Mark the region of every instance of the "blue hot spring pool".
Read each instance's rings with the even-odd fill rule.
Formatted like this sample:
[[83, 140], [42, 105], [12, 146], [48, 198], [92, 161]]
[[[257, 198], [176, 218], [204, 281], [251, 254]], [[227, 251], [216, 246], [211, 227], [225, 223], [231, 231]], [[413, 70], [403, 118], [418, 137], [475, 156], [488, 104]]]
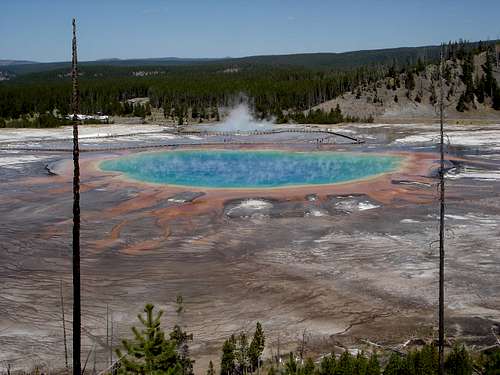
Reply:
[[180, 150], [163, 152], [143, 153], [102, 161], [100, 167], [103, 171], [120, 172], [129, 178], [144, 182], [212, 188], [268, 188], [339, 183], [363, 178], [395, 170], [401, 162], [401, 158], [396, 156], [334, 152], [311, 152], [220, 150]]

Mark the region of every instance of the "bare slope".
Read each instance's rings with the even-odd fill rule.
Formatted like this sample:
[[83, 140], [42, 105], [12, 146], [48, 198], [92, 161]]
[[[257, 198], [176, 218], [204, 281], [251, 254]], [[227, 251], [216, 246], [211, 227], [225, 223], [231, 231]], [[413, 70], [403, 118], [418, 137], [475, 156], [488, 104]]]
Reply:
[[[439, 96], [438, 69], [437, 65], [429, 65], [422, 72], [413, 75], [414, 84], [409, 83], [411, 79], [406, 73], [397, 74], [395, 78], [387, 77], [373, 84], [366, 84], [337, 98], [320, 104], [312, 108], [329, 111], [339, 105], [343, 114], [361, 118], [373, 117], [377, 121], [387, 122], [400, 121], [405, 122], [435, 120], [437, 113], [437, 108], [436, 104]], [[461, 61], [448, 60], [445, 65], [450, 73], [444, 88], [446, 112], [448, 119], [473, 119], [496, 120], [500, 119], [500, 111], [496, 111], [491, 108], [491, 98], [486, 98], [484, 103], [479, 103], [476, 99], [467, 111], [458, 112], [456, 107], [460, 97], [467, 87], [461, 80], [462, 70]], [[485, 62], [486, 58], [485, 53], [474, 56], [474, 77], [475, 83], [484, 74], [481, 67]], [[494, 75], [497, 81], [500, 82], [500, 71], [495, 70]]]

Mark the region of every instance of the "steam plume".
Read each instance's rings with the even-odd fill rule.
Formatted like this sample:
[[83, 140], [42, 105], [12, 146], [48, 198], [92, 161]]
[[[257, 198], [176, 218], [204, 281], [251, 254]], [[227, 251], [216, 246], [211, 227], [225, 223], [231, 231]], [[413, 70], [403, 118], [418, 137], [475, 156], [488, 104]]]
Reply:
[[237, 107], [230, 109], [228, 114], [225, 120], [216, 126], [217, 130], [228, 131], [247, 131], [268, 129], [272, 127], [273, 122], [269, 120], [259, 121], [254, 118], [250, 112], [249, 107], [244, 103], [240, 103]]

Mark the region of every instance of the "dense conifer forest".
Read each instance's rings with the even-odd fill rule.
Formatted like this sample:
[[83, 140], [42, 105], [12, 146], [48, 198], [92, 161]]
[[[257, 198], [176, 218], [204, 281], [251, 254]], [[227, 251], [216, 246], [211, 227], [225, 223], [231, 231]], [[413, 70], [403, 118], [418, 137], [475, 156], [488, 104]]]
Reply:
[[[343, 116], [338, 111], [305, 113], [309, 108], [348, 92], [353, 92], [361, 86], [368, 86], [386, 77], [396, 77], [397, 73], [406, 75], [405, 85], [411, 87], [412, 76], [422, 71], [426, 65], [434, 63], [439, 51], [438, 46], [426, 49], [401, 49], [359, 52], [344, 54], [328, 54], [294, 55], [278, 56], [258, 56], [253, 58], [210, 61], [203, 60], [175, 65], [159, 65], [125, 66], [115, 63], [96, 65], [83, 64], [79, 72], [80, 76], [81, 110], [83, 114], [100, 114], [145, 117], [154, 108], [161, 109], [166, 119], [182, 124], [186, 119], [199, 122], [219, 120], [219, 108], [233, 105], [244, 98], [248, 101], [256, 118], [275, 118], [279, 122], [335, 123], [344, 121], [371, 120]], [[20, 74], [14, 79], [0, 83], [0, 127], [50, 127], [64, 124], [64, 116], [70, 112], [71, 83], [68, 68], [60, 67], [54, 70]], [[480, 103], [486, 97], [492, 97], [496, 108], [500, 108], [500, 90], [491, 73], [494, 56], [489, 52], [484, 77], [474, 81], [472, 62], [474, 54], [491, 50], [492, 43], [468, 43], [462, 41], [448, 44], [447, 50], [448, 58], [463, 61], [463, 72], [462, 79], [467, 88], [456, 109], [462, 111], [467, 110], [476, 97]], [[149, 97], [149, 107], [129, 105], [127, 99]], [[421, 58], [417, 51], [426, 51]], [[350, 65], [344, 60], [349, 57], [351, 61]]]
[[[104, 74], [98, 67], [88, 71], [82, 68], [80, 85], [81, 97], [81, 111], [87, 114], [102, 113], [112, 115], [128, 115], [129, 111], [124, 104], [126, 100], [138, 97], [149, 97], [151, 105], [156, 108], [162, 108], [167, 116], [180, 117], [189, 115], [193, 118], [212, 120], [217, 116], [218, 108], [232, 105], [243, 96], [248, 97], [255, 113], [261, 118], [277, 115], [283, 110], [301, 111], [338, 95], [355, 87], [360, 83], [376, 81], [385, 75], [385, 68], [360, 68], [345, 72], [326, 72], [298, 68], [259, 66], [240, 68], [211, 67], [172, 68], [165, 70], [147, 70], [143, 68], [125, 69], [129, 74], [123, 72], [122, 68], [103, 67]], [[38, 74], [33, 77], [23, 77], [17, 81], [0, 85], [0, 117], [7, 119], [16, 119], [27, 114], [52, 112], [57, 109], [63, 116], [69, 113], [70, 80], [60, 72]], [[132, 76], [136, 72], [141, 72], [143, 76]], [[147, 72], [156, 72], [149, 76]], [[110, 69], [115, 74], [108, 74]]]

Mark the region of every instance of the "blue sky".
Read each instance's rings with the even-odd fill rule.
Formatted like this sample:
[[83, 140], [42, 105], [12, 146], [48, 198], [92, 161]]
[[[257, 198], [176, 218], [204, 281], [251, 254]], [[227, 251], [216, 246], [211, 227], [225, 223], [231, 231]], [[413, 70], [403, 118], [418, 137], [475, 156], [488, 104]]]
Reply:
[[339, 52], [352, 50], [435, 44], [454, 39], [482, 40], [500, 38], [500, 0], [355, 0], [345, 1], [323, 0], [137, 0], [133, 1], [125, 0], [0, 0], [0, 59], [24, 59], [42, 61], [61, 61], [70, 59], [71, 17], [77, 17], [78, 23], [80, 60], [90, 60], [102, 58], [164, 57], [168, 56], [189, 57], [216, 57], [309, 52]]

